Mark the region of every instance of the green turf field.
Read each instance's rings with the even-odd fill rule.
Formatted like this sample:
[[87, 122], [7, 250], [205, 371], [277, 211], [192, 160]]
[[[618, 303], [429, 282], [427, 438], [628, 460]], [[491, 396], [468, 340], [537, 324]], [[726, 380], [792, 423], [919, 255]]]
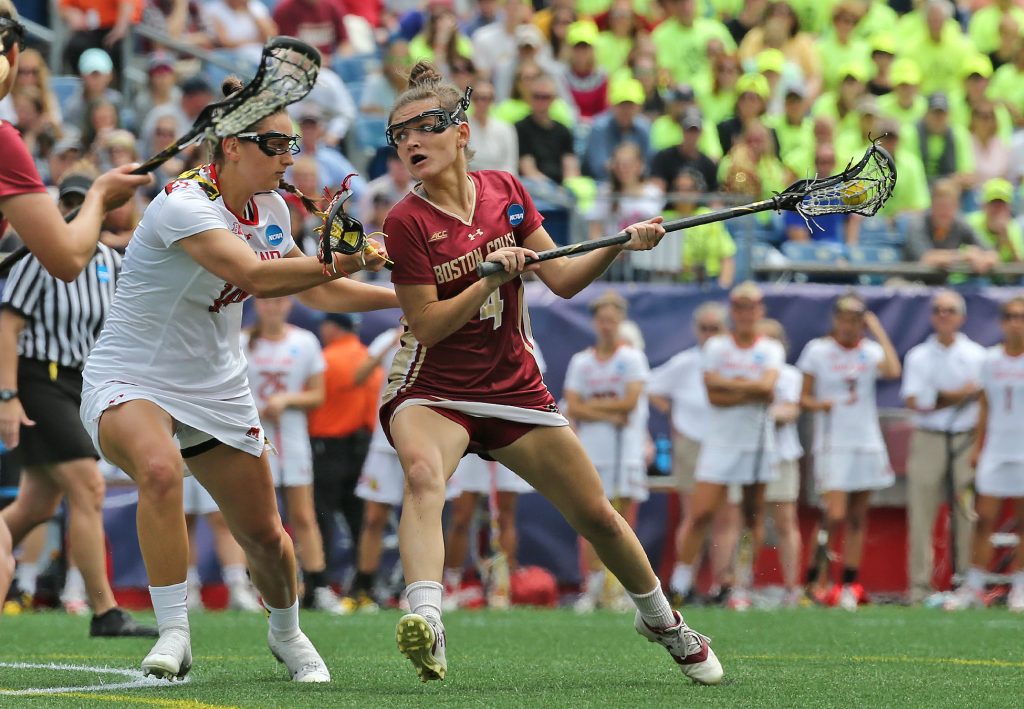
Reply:
[[[420, 685], [411, 666], [395, 649], [393, 634], [398, 612], [343, 618], [304, 614], [304, 629], [318, 646], [334, 675], [331, 685], [293, 685], [265, 647], [266, 624], [261, 616], [210, 612], [192, 617], [194, 668], [186, 684], [82, 690], [82, 686], [134, 682], [134, 677], [97, 672], [100, 667], [134, 671], [151, 643], [145, 640], [87, 638], [87, 620], [51, 612], [0, 618], [0, 707], [266, 707], [601, 707], [1021, 707], [1024, 694], [1024, 618], [999, 609], [949, 614], [934, 610], [877, 607], [852, 615], [836, 610], [811, 609], [738, 614], [716, 609], [696, 609], [686, 617], [692, 625], [710, 635], [727, 674], [723, 686], [698, 687], [685, 680], [663, 649], [643, 641], [632, 629], [632, 617], [602, 613], [581, 617], [567, 611], [460, 612], [447, 615], [449, 674], [445, 682]], [[12, 689], [79, 688], [59, 694], [11, 695]], [[84, 669], [12, 667], [16, 663], [74, 665]]]

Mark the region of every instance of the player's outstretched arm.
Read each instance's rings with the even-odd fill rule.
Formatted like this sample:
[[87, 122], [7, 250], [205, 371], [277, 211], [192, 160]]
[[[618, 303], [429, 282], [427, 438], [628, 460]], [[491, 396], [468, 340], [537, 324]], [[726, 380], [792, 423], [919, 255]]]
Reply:
[[327, 312], [365, 312], [399, 307], [399, 302], [393, 290], [389, 288], [365, 283], [345, 278], [320, 285], [297, 294], [297, 299], [308, 307]]

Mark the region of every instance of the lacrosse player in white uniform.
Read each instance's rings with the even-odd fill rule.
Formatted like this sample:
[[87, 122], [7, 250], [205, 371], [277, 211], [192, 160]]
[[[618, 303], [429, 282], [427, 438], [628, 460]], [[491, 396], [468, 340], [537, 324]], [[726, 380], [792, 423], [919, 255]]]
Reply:
[[[240, 349], [241, 303], [251, 295], [270, 297], [304, 292], [300, 299], [309, 307], [332, 311], [354, 311], [398, 307], [393, 291], [342, 278], [347, 273], [384, 266], [381, 254], [333, 255], [333, 274], [296, 247], [290, 234], [290, 217], [284, 201], [275, 191], [299, 146], [289, 118], [283, 110], [214, 145], [213, 163], [188, 172], [169, 184], [149, 205], [130, 243], [112, 308], [85, 368], [81, 415], [97, 451], [132, 477], [139, 486], [138, 533], [160, 636], [141, 666], [145, 674], [169, 679], [184, 677], [192, 665], [190, 634], [186, 607], [188, 544], [182, 501], [183, 460], [216, 501], [247, 556], [250, 573], [270, 616], [268, 640], [272, 653], [286, 665], [293, 681], [326, 682], [331, 673], [299, 626], [294, 549], [279, 516], [265, 445], [264, 431], [247, 382], [245, 360]], [[225, 81], [225, 94], [241, 88], [240, 81]]]
[[[766, 484], [775, 479], [776, 471], [772, 464], [775, 446], [775, 434], [768, 410], [785, 357], [781, 343], [758, 334], [757, 327], [764, 314], [763, 293], [755, 283], [743, 282], [730, 291], [731, 332], [713, 337], [706, 342], [701, 352], [701, 363], [710, 406], [706, 432], [698, 458], [691, 514], [685, 521], [674, 578], [675, 590], [684, 595], [689, 592], [694, 580], [694, 564], [699, 555], [712, 520], [726, 502], [729, 485], [742, 485], [750, 516], [745, 521], [752, 533], [751, 558], [755, 560], [763, 534], [761, 519]], [[742, 610], [750, 606], [749, 588], [737, 584], [733, 589], [729, 603], [735, 609]]]
[[[566, 372], [564, 390], [568, 418], [573, 420], [580, 441], [599, 473], [605, 493], [627, 520], [631, 518], [631, 508], [648, 497], [644, 456], [647, 439], [648, 406], [645, 391], [649, 370], [647, 359], [642, 351], [625, 343], [621, 334], [621, 326], [627, 314], [627, 302], [615, 291], [607, 291], [589, 305], [597, 341], [594, 346], [577, 353], [571, 358]], [[582, 593], [575, 605], [576, 612], [591, 612], [603, 601], [615, 603], [614, 591], [604, 600], [606, 571], [591, 546], [582, 537], [580, 541], [587, 573]]]
[[972, 558], [965, 582], [947, 602], [947, 609], [956, 610], [985, 605], [985, 577], [992, 553], [991, 537], [996, 527], [1004, 500], [1012, 499], [1019, 542], [1016, 551], [1016, 567], [1007, 601], [1007, 608], [1013, 612], [1024, 612], [1024, 468], [1024, 447], [1021, 440], [1021, 413], [1024, 409], [1024, 297], [1016, 296], [1001, 305], [1001, 324], [1004, 335], [1004, 342], [988, 349], [981, 373], [982, 387], [978, 427], [971, 463], [976, 469], [975, 485], [977, 494], [975, 501], [977, 520], [972, 539]]
[[[898, 379], [901, 373], [900, 359], [877, 317], [867, 309], [865, 302], [856, 294], [846, 294], [835, 301], [831, 334], [813, 340], [806, 345], [796, 363], [804, 376], [801, 405], [814, 413], [814, 471], [817, 490], [823, 499], [825, 528], [834, 548], [840, 530], [845, 524], [842, 574], [838, 597], [839, 607], [854, 612], [863, 598], [863, 590], [857, 580], [862, 554], [871, 492], [892, 486], [894, 478], [880, 426], [875, 387], [879, 378]], [[826, 583], [826, 579], [816, 579], [811, 568], [807, 584]], [[876, 339], [865, 339], [865, 330]]]

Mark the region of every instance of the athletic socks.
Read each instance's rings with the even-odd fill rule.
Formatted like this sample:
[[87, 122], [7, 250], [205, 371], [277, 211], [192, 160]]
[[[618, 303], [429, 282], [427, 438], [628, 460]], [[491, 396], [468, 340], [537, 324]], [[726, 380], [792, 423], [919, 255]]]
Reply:
[[1019, 570], [1012, 575], [1012, 588], [1024, 590], [1024, 570]]
[[230, 587], [248, 586], [248, 576], [246, 566], [242, 564], [231, 564], [223, 567], [223, 576], [225, 584]]
[[663, 629], [676, 625], [676, 616], [659, 584], [650, 592], [643, 594], [637, 594], [627, 591], [647, 625], [653, 628]]
[[985, 572], [980, 568], [973, 566], [968, 570], [965, 582], [965, 586], [971, 590], [979, 593], [984, 591], [985, 581]]
[[86, 591], [83, 577], [80, 571], [77, 567], [72, 566], [68, 570], [63, 591], [61, 595], [61, 600], [77, 600], [86, 598]]
[[458, 591], [461, 586], [463, 578], [463, 573], [462, 569], [449, 568], [445, 568], [443, 577], [444, 585], [454, 591]]
[[408, 585], [406, 590], [411, 612], [420, 615], [429, 620], [441, 624], [441, 605], [443, 593], [443, 585], [433, 581], [418, 581]]
[[693, 581], [693, 569], [692, 565], [677, 563], [674, 568], [670, 582], [670, 590], [684, 596], [689, 592], [692, 587]]
[[290, 607], [282, 609], [274, 608], [264, 602], [264, 606], [269, 614], [270, 631], [278, 641], [287, 641], [296, 637], [300, 633], [299, 622], [299, 604], [297, 599]]
[[187, 594], [187, 582], [160, 587], [148, 586], [153, 607], [156, 617], [158, 629], [161, 634], [171, 628], [183, 629], [187, 634], [189, 627], [186, 604]]
[[15, 577], [19, 589], [30, 596], [34, 596], [37, 589], [37, 580], [39, 572], [39, 567], [38, 563], [32, 562], [18, 562]]
[[592, 571], [588, 573], [584, 583], [584, 594], [595, 599], [600, 595], [604, 587], [606, 572], [603, 570]]

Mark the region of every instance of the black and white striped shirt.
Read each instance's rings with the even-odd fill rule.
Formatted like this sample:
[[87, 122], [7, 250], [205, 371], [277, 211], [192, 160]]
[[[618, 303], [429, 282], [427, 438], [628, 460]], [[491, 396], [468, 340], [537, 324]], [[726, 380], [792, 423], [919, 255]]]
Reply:
[[49, 274], [34, 255], [27, 257], [13, 268], [4, 288], [0, 307], [9, 308], [27, 319], [18, 342], [18, 355], [24, 358], [56, 363], [61, 366], [81, 370], [90, 351], [99, 335], [112, 301], [121, 266], [121, 255], [104, 245], [99, 243], [96, 253], [80, 275], [69, 284]]

